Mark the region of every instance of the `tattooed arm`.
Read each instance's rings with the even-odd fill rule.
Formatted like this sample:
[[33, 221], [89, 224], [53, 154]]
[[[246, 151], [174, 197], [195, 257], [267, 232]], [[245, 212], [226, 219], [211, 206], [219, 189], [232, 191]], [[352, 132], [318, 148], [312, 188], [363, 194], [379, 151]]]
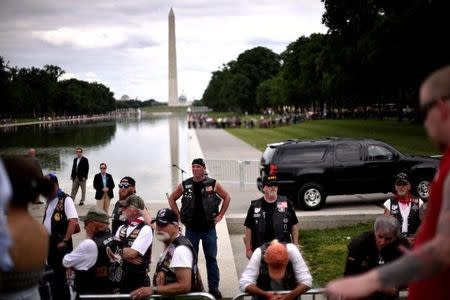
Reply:
[[435, 237], [420, 247], [406, 254], [401, 258], [380, 268], [375, 269], [362, 275], [337, 280], [332, 282], [327, 285], [327, 293], [332, 300], [336, 297], [344, 297], [355, 298], [367, 296], [376, 291], [381, 289], [405, 285], [413, 281], [429, 278], [440, 271], [450, 266], [450, 176], [447, 175], [443, 188], [443, 197], [441, 210], [437, 225]]

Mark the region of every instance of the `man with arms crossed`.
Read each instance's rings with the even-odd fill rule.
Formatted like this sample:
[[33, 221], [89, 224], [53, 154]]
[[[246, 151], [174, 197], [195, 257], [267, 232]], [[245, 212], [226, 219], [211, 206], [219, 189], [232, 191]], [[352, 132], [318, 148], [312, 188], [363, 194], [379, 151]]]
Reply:
[[443, 154], [439, 168], [436, 173], [431, 188], [426, 215], [415, 238], [414, 249], [395, 262], [373, 270], [360, 276], [337, 280], [328, 284], [327, 292], [331, 299], [364, 297], [378, 290], [409, 284], [409, 299], [447, 299], [450, 292], [449, 280], [450, 276], [450, 179], [449, 175], [450, 165], [450, 65], [433, 72], [423, 83], [420, 89], [420, 106], [424, 114], [424, 124], [430, 139], [438, 145]]

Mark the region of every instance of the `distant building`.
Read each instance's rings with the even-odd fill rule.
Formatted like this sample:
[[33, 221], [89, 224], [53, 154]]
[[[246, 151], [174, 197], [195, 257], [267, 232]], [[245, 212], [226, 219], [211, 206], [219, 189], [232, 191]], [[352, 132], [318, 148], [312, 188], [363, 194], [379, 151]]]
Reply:
[[186, 103], [187, 101], [187, 97], [183, 94], [181, 94], [178, 99], [180, 103]]
[[125, 94], [126, 95], [123, 95], [120, 99], [120, 101], [129, 101], [130, 99], [130, 97], [129, 96]]

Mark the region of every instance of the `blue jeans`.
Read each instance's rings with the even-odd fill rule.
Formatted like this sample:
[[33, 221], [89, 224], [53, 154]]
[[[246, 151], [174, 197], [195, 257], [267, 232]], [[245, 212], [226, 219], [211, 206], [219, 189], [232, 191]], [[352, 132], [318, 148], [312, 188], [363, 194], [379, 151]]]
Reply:
[[219, 286], [220, 275], [216, 257], [217, 255], [217, 237], [216, 230], [217, 229], [213, 228], [209, 231], [205, 232], [198, 232], [188, 228], [186, 228], [185, 238], [189, 239], [197, 253], [199, 249], [199, 241], [202, 240], [202, 244], [203, 250], [205, 256], [207, 271], [208, 286], [210, 290], [215, 289], [217, 290]]

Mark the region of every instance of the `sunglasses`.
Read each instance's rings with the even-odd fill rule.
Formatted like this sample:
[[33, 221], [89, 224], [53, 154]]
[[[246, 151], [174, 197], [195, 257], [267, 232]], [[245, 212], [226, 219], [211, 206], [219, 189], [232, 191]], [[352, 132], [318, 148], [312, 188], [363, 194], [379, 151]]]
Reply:
[[450, 100], [450, 96], [444, 96], [446, 97], [435, 98], [430, 101], [429, 101], [422, 106], [420, 107], [420, 111], [423, 118], [426, 118], [427, 115], [430, 110], [436, 106], [439, 102], [440, 101], [445, 101]]
[[128, 184], [118, 184], [119, 189], [128, 189], [131, 185], [127, 183]]
[[396, 185], [399, 186], [407, 186], [408, 184], [408, 183], [401, 181], [403, 182], [396, 182]]

